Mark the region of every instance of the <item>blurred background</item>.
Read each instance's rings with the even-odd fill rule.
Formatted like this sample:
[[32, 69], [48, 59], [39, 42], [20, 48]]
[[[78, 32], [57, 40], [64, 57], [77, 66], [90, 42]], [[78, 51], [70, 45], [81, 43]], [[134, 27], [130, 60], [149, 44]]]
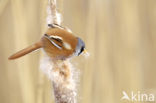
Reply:
[[[138, 90], [142, 93], [149, 93], [156, 94], [156, 21], [156, 0], [57, 0], [58, 4], [58, 9], [61, 13], [63, 17], [63, 24], [71, 29], [76, 35], [80, 37], [86, 42], [86, 46], [90, 56], [86, 59], [82, 56], [73, 59], [73, 63], [77, 69], [81, 71], [79, 86], [79, 94], [78, 99], [79, 103], [125, 103], [129, 102], [121, 100], [123, 90], [130, 94], [133, 90], [136, 94]], [[13, 53], [39, 40], [46, 30], [46, 12], [47, 0], [0, 0], [0, 103], [54, 103], [53, 98], [50, 80], [39, 70], [39, 62], [42, 54], [41, 51], [37, 51], [14, 61], [9, 61], [7, 58]]]

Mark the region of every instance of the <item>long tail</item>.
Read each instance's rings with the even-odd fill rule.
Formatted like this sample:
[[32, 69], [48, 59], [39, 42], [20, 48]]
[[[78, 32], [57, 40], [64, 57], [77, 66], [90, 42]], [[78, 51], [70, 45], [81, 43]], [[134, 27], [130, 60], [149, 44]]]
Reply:
[[33, 51], [42, 47], [42, 43], [40, 42], [36, 42], [38, 43], [33, 43], [35, 44], [31, 45], [28, 47], [22, 50], [21, 50], [18, 52], [12, 55], [7, 59], [11, 60], [16, 59], [25, 55]]

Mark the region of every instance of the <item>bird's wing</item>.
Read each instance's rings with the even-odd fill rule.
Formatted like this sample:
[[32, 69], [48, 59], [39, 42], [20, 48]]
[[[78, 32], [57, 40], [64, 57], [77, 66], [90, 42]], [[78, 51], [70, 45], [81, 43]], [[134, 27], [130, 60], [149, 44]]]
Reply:
[[45, 37], [49, 39], [52, 44], [59, 49], [62, 49], [63, 43], [63, 41], [61, 37], [52, 35], [50, 36], [46, 34], [45, 33]]

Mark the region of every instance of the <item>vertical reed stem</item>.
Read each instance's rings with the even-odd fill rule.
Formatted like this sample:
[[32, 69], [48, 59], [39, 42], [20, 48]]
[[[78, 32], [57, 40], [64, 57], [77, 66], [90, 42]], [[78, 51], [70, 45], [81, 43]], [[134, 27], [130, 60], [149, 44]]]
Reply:
[[54, 67], [53, 69], [54, 69], [52, 74], [56, 76], [52, 79], [52, 81], [54, 90], [54, 94], [56, 103], [76, 103], [76, 94], [77, 96], [76, 92], [77, 91], [76, 89], [76, 84], [75, 86], [76, 82], [75, 81], [77, 74], [75, 71], [75, 70], [71, 65], [69, 61], [58, 61], [53, 63]]
[[[77, 77], [77, 73], [76, 73], [74, 68], [71, 65], [70, 61], [68, 60], [59, 60], [55, 61], [50, 59], [52, 58], [48, 57], [48, 60], [45, 60], [43, 64], [44, 68], [41, 67], [44, 71], [50, 78], [52, 82], [54, 95], [55, 101], [57, 103], [76, 103], [76, 97], [77, 93], [76, 86], [75, 77]], [[53, 24], [51, 23], [59, 24], [60, 26], [61, 22], [60, 15], [57, 11], [56, 8], [56, 0], [49, 0], [48, 11], [47, 24]], [[45, 66], [47, 63], [48, 62], [49, 62], [48, 66]]]

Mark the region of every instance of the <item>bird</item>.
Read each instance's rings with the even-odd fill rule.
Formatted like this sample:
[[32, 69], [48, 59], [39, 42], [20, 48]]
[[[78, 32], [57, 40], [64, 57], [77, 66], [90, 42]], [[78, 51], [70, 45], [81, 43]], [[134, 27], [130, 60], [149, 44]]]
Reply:
[[61, 26], [57, 24], [48, 24], [48, 28], [49, 27], [45, 33], [38, 42], [35, 43], [27, 47], [28, 48], [23, 49], [16, 53], [12, 55], [7, 59], [12, 60], [13, 60], [23, 56], [33, 51], [38, 49], [43, 48], [43, 49], [48, 56], [54, 60], [64, 60], [73, 56], [78, 56], [83, 53], [87, 53], [86, 48], [85, 50], [85, 45], [84, 41], [80, 38], [74, 35], [71, 31], [71, 30], [65, 27]]

